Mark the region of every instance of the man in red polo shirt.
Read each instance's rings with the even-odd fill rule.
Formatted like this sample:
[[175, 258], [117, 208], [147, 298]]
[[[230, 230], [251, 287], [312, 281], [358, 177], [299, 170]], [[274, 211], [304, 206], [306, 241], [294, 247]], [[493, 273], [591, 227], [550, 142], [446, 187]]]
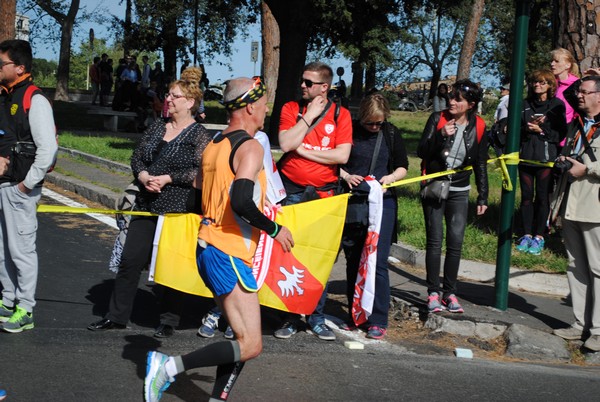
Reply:
[[[282, 108], [278, 139], [281, 148], [285, 153], [278, 164], [287, 195], [282, 205], [290, 205], [314, 199], [332, 196], [337, 186], [339, 167], [347, 162], [352, 146], [352, 120], [348, 110], [328, 100], [327, 95], [332, 83], [333, 72], [330, 66], [320, 62], [312, 62], [304, 67], [301, 83], [302, 98], [300, 102], [292, 101], [285, 104]], [[307, 318], [308, 325], [314, 334], [324, 340], [335, 340], [335, 334], [325, 323], [323, 311], [327, 294], [326, 288], [314, 313]], [[275, 338], [287, 339], [297, 332], [299, 316], [290, 316], [285, 319], [282, 327], [275, 331]]]

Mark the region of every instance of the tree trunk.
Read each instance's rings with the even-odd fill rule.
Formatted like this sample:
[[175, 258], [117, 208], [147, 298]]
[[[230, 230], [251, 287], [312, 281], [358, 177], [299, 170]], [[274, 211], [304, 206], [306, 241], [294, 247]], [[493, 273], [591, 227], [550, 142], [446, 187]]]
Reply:
[[363, 86], [363, 80], [364, 70], [360, 62], [352, 62], [352, 75], [351, 92], [350, 97], [353, 99], [358, 99], [362, 98]]
[[54, 8], [54, 4], [45, 0], [36, 0], [36, 4], [56, 21], [61, 27], [61, 42], [59, 54], [59, 61], [57, 69], [57, 85], [54, 100], [69, 101], [69, 93], [68, 89], [71, 53], [71, 44], [73, 28], [75, 19], [79, 10], [80, 0], [71, 0], [67, 15]]
[[275, 95], [277, 87], [277, 79], [279, 71], [280, 47], [280, 36], [279, 27], [269, 7], [265, 1], [261, 1], [262, 23], [262, 54], [263, 58], [261, 75], [263, 76], [267, 87], [267, 99], [269, 103], [273, 103], [275, 99]]
[[[130, 32], [132, 20], [132, 0], [126, 0], [125, 18], [124, 25], [124, 37], [130, 37]], [[126, 58], [129, 54], [129, 48], [128, 41], [123, 41], [123, 57]]]
[[474, 0], [473, 9], [467, 25], [465, 28], [464, 38], [459, 59], [457, 73], [457, 80], [464, 79], [468, 79], [470, 76], [470, 71], [476, 43], [480, 21], [484, 10], [485, 0]]
[[377, 72], [375, 63], [369, 63], [367, 66], [365, 76], [365, 88], [368, 92], [369, 91], [376, 87], [376, 72]]
[[308, 38], [311, 32], [306, 19], [308, 2], [304, 0], [290, 0], [282, 3], [276, 0], [265, 0], [278, 24], [280, 31], [280, 54], [279, 73], [274, 105], [270, 120], [269, 131], [269, 137], [272, 144], [278, 144], [278, 136], [280, 115], [282, 106], [290, 100], [298, 99], [299, 91], [299, 82], [306, 59]]
[[583, 71], [591, 67], [600, 67], [600, 42], [598, 39], [600, 35], [600, 15], [598, 6], [593, 2], [585, 0], [561, 0], [557, 11], [558, 15], [557, 21], [558, 41], [557, 45], [570, 51], [579, 63], [580, 70]]
[[177, 71], [177, 50], [175, 46], [169, 46], [168, 43], [177, 43], [178, 36], [177, 33], [177, 22], [176, 20], [177, 16], [171, 14], [172, 19], [170, 19], [163, 24], [163, 45], [160, 47], [163, 49], [164, 63], [164, 71], [167, 76], [168, 82], [169, 83], [175, 80], [179, 75]]
[[15, 38], [15, 32], [16, 10], [16, 0], [2, 0], [2, 6], [0, 9], [0, 42], [6, 40]]

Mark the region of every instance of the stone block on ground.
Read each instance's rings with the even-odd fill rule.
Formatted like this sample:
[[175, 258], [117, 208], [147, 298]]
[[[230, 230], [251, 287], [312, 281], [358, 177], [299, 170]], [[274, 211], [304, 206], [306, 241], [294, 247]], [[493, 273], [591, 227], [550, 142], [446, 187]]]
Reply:
[[563, 339], [546, 332], [527, 327], [519, 324], [512, 324], [505, 333], [507, 345], [506, 355], [517, 358], [522, 359], [542, 361], [555, 360], [570, 360], [571, 354], [567, 348], [567, 344]]

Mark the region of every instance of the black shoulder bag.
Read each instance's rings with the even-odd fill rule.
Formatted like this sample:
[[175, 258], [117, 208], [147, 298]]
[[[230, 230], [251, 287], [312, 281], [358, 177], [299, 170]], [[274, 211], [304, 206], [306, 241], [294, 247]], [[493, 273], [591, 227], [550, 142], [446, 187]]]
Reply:
[[[349, 225], [366, 226], [368, 225], [369, 210], [368, 197], [370, 186], [364, 181], [357, 186], [351, 189], [351, 196], [348, 201], [345, 224]], [[376, 160], [380, 150], [383, 137], [382, 131], [379, 131], [369, 168], [368, 175], [372, 175], [375, 167]]]

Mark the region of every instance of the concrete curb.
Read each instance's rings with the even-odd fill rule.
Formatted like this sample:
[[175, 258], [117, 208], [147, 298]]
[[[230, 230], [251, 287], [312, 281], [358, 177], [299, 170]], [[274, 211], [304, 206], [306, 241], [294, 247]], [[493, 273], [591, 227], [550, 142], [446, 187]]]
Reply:
[[[510, 268], [509, 275], [509, 288], [516, 290], [538, 293], [561, 297], [566, 297], [569, 293], [568, 281], [565, 275], [536, 272], [514, 268]], [[462, 279], [485, 283], [494, 283], [496, 270], [495, 265], [485, 263], [466, 260], [462, 259], [459, 274]], [[417, 249], [401, 242], [392, 244], [390, 256], [412, 266], [425, 268], [425, 251]]]

